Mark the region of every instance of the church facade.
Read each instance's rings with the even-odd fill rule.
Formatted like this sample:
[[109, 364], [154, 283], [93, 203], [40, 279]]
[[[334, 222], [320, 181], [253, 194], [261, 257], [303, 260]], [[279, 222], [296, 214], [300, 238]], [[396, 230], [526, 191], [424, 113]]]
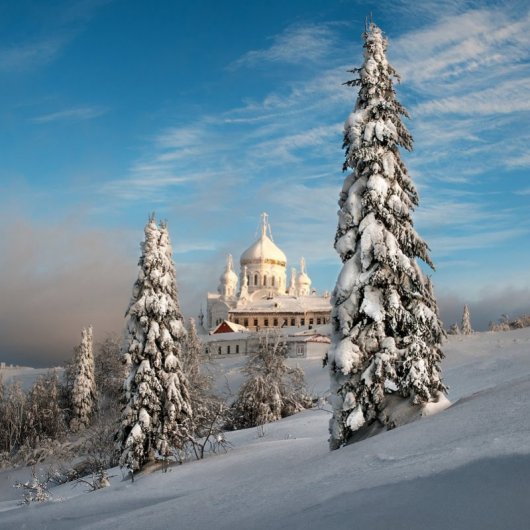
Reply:
[[232, 322], [252, 331], [257, 331], [270, 328], [284, 328], [289, 327], [308, 328], [329, 323], [331, 309], [329, 292], [319, 296], [311, 286], [311, 280], [307, 274], [305, 260], [301, 258], [299, 271], [292, 267], [289, 282], [287, 282], [287, 260], [283, 251], [273, 242], [268, 216], [265, 212], [261, 218], [260, 234], [257, 240], [241, 254], [239, 276], [235, 273], [232, 255], [228, 256], [225, 270], [221, 275], [217, 293], [207, 293], [207, 302], [205, 327], [210, 331], [225, 320]]

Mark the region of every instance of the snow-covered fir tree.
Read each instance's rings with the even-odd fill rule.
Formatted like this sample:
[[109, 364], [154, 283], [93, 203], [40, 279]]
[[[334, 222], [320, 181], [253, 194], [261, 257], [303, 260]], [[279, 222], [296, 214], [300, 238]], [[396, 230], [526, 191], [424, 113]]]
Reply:
[[72, 417], [70, 423], [70, 427], [73, 432], [78, 431], [89, 426], [96, 407], [96, 391], [94, 371], [93, 343], [92, 338], [92, 327], [82, 329], [82, 338], [75, 364], [75, 375], [73, 383], [71, 399], [72, 407]]
[[198, 336], [195, 321], [193, 318], [188, 319], [187, 334], [183, 350], [183, 368], [190, 382], [198, 377], [200, 372], [200, 359], [202, 348], [201, 342]]
[[127, 320], [124, 347], [124, 357], [128, 373], [124, 384], [125, 402], [118, 439], [121, 452], [120, 465], [134, 472], [158, 455], [168, 458], [174, 449], [181, 447], [191, 434], [191, 406], [187, 379], [182, 369], [182, 345], [186, 335], [178, 302], [175, 271], [167, 226], [163, 222], [158, 227], [152, 215], [145, 228], [145, 241], [141, 244], [142, 252], [139, 263], [140, 271], [134, 286], [131, 301], [126, 314]]
[[464, 305], [463, 313], [462, 318], [461, 333], [465, 335], [469, 335], [474, 333], [474, 330], [472, 329], [470, 317], [470, 313], [469, 309], [467, 305]]
[[413, 407], [438, 398], [445, 390], [441, 380], [440, 363], [443, 356], [440, 345], [444, 335], [430, 279], [424, 275], [416, 262], [417, 257], [433, 268], [427, 245], [414, 230], [411, 212], [418, 204], [418, 195], [399, 152], [399, 146], [412, 151], [412, 137], [401, 120], [409, 114], [396, 98], [393, 81], [400, 78], [386, 58], [387, 41], [378, 27], [372, 23], [364, 34], [364, 64], [353, 70], [358, 76], [347, 85], [360, 87], [355, 107], [345, 123], [344, 135], [345, 159], [343, 170], [353, 170], [345, 179], [339, 201], [340, 210], [335, 245], [343, 263], [333, 295], [333, 341], [327, 359], [330, 369], [333, 416], [330, 422], [330, 447], [334, 449], [348, 443], [359, 429], [374, 432], [379, 428], [392, 428], [397, 424], [389, 415], [389, 393], [399, 397], [399, 403], [406, 403]]

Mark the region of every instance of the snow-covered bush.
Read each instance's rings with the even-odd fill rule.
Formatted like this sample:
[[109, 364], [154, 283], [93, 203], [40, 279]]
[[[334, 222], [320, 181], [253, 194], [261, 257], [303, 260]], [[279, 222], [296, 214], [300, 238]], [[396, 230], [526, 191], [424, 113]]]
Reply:
[[124, 385], [125, 402], [121, 417], [121, 426], [117, 436], [121, 453], [120, 464], [133, 472], [138, 470], [157, 455], [166, 458], [183, 445], [193, 431], [191, 422], [192, 414], [188, 382], [182, 368], [182, 345], [186, 335], [178, 303], [175, 270], [167, 226], [163, 224], [157, 226], [153, 215], [145, 227], [145, 240], [141, 246], [142, 252], [139, 263], [140, 270], [126, 315], [127, 319], [124, 347], [124, 357], [127, 373]]
[[92, 474], [91, 477], [77, 478], [76, 480], [76, 484], [83, 484], [88, 486], [88, 491], [95, 491], [109, 486], [110, 484], [108, 473], [105, 469], [100, 469]]
[[460, 333], [460, 329], [457, 323], [454, 323], [449, 329], [447, 333], [451, 335], [459, 335]]
[[10, 455], [14, 455], [24, 444], [25, 438], [26, 396], [18, 382], [14, 382], [8, 387], [0, 384], [0, 449]]
[[64, 412], [61, 407], [59, 393], [59, 383], [56, 373], [51, 371], [47, 375], [37, 378], [31, 388], [25, 393], [17, 381], [5, 388], [0, 373], [0, 452], [3, 462], [0, 466], [31, 465], [40, 462], [60, 449], [66, 433], [66, 426]]
[[260, 426], [293, 414], [312, 406], [312, 400], [305, 387], [303, 371], [299, 368], [290, 368], [285, 362], [287, 351], [287, 345], [279, 335], [261, 334], [259, 340], [257, 353], [250, 354], [246, 365], [243, 370], [247, 377], [238, 394], [236, 399], [231, 408], [230, 427], [236, 429]]
[[23, 500], [20, 504], [30, 504], [34, 502], [45, 502], [53, 498], [48, 490], [48, 482], [38, 477], [34, 465], [32, 468], [32, 479], [24, 483], [18, 482], [15, 483], [14, 487], [23, 490]]
[[344, 129], [344, 145], [346, 153], [343, 169], [353, 170], [345, 179], [339, 201], [340, 210], [335, 245], [343, 263], [334, 291], [332, 302], [333, 341], [327, 359], [330, 368], [333, 415], [330, 425], [330, 448], [337, 448], [350, 441], [357, 430], [379, 422], [381, 428], [392, 426], [383, 411], [388, 404], [387, 396], [395, 391], [413, 407], [437, 398], [445, 389], [441, 380], [439, 364], [443, 356], [440, 346], [444, 335], [431, 283], [416, 263], [417, 257], [433, 268], [426, 244], [414, 230], [411, 212], [419, 202], [417, 192], [399, 153], [399, 146], [412, 151], [412, 137], [401, 120], [409, 114], [396, 98], [392, 79], [399, 76], [386, 59], [387, 42], [379, 28], [373, 22], [364, 34], [364, 64], [353, 70], [359, 76], [346, 84], [360, 87], [355, 107], [346, 121]]
[[524, 314], [510, 321], [508, 315], [502, 315], [498, 322], [490, 322], [488, 330], [492, 331], [508, 331], [514, 329], [519, 329], [523, 328], [530, 327], [530, 315]]
[[45, 376], [37, 378], [33, 385], [27, 394], [26, 399], [24, 427], [25, 439], [25, 443], [34, 448], [40, 445], [48, 445], [49, 441], [58, 439], [64, 437], [66, 429], [63, 411], [60, 406], [59, 393], [59, 381], [56, 373], [52, 371]]
[[72, 417], [70, 423], [70, 429], [75, 432], [79, 431], [89, 426], [96, 408], [96, 390], [94, 372], [93, 341], [92, 340], [92, 326], [82, 330], [82, 338], [75, 366], [75, 375], [73, 383], [71, 398], [72, 408]]

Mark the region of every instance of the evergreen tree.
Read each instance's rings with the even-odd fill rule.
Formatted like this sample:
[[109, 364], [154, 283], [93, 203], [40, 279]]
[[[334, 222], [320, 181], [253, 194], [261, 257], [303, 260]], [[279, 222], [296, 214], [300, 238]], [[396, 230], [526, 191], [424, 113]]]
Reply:
[[183, 368], [192, 387], [194, 387], [192, 381], [198, 379], [200, 372], [200, 358], [202, 351], [202, 346], [198, 336], [194, 319], [190, 318], [188, 322], [187, 337], [186, 335], [185, 345], [183, 353]]
[[414, 406], [437, 398], [445, 389], [441, 381], [439, 364], [443, 356], [440, 345], [444, 335], [430, 281], [422, 272], [416, 262], [417, 257], [433, 268], [427, 245], [414, 230], [411, 212], [418, 203], [418, 195], [400, 156], [399, 146], [412, 151], [412, 138], [401, 119], [408, 116], [406, 109], [397, 101], [392, 78], [400, 79], [386, 58], [387, 42], [379, 28], [373, 22], [364, 34], [364, 62], [361, 68], [351, 70], [359, 76], [346, 84], [360, 87], [355, 107], [345, 124], [344, 136], [345, 158], [343, 169], [353, 170], [345, 179], [339, 201], [340, 211], [335, 247], [343, 263], [333, 295], [333, 341], [327, 359], [330, 365], [333, 414], [330, 424], [330, 448], [337, 448], [350, 441], [357, 430], [364, 426], [366, 430], [377, 421], [381, 429], [393, 427], [395, 423], [383, 412], [388, 403], [387, 395], [393, 392]]
[[461, 331], [463, 335], [469, 335], [474, 333], [474, 330], [472, 328], [470, 318], [470, 313], [469, 309], [467, 305], [464, 305], [462, 320]]
[[182, 370], [181, 348], [186, 335], [178, 302], [175, 271], [167, 227], [164, 223], [157, 226], [153, 215], [145, 227], [145, 241], [141, 244], [142, 252], [139, 263], [140, 270], [126, 315], [128, 319], [126, 329], [124, 356], [128, 374], [124, 384], [125, 396], [125, 406], [122, 412], [121, 428], [117, 436], [121, 453], [120, 464], [133, 472], [141, 468], [147, 462], [155, 458], [156, 452], [163, 457], [170, 456], [173, 448], [180, 448], [190, 435], [191, 423], [191, 409], [188, 382]]
[[70, 424], [71, 431], [78, 431], [89, 426], [96, 407], [96, 390], [94, 372], [94, 365], [92, 335], [92, 326], [82, 330], [82, 338], [76, 362], [74, 379], [71, 398], [72, 406], [72, 418]]

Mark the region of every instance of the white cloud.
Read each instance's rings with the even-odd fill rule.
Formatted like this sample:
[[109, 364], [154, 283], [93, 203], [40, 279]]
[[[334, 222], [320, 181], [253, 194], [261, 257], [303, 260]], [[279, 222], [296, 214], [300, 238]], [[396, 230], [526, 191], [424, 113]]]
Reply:
[[32, 122], [40, 124], [61, 121], [80, 121], [93, 119], [104, 115], [107, 111], [107, 109], [100, 107], [91, 107], [84, 106], [78, 107], [70, 108], [32, 118]]
[[52, 61], [67, 41], [66, 38], [54, 37], [42, 39], [38, 41], [22, 43], [0, 49], [0, 71], [6, 72], [26, 70], [26, 69], [45, 64]]
[[310, 62], [318, 62], [327, 56], [334, 47], [335, 36], [329, 24], [299, 24], [287, 27], [282, 33], [271, 38], [273, 42], [268, 48], [249, 51], [231, 64], [229, 68], [252, 67], [264, 62], [299, 64]]

